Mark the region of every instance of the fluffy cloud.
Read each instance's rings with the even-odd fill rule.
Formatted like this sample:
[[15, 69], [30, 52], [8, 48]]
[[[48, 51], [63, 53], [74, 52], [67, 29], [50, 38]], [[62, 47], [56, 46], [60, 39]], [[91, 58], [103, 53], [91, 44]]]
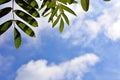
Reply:
[[83, 78], [84, 73], [89, 71], [88, 69], [92, 66], [94, 66], [99, 60], [99, 58], [95, 55], [91, 53], [92, 54], [86, 54], [82, 56], [77, 57], [69, 61], [63, 62], [59, 64], [53, 64], [55, 63], [49, 64], [48, 63], [46, 60], [31, 61], [27, 64], [23, 65], [18, 69], [17, 73], [16, 80], [81, 80], [82, 76]]
[[116, 41], [120, 39], [120, 30], [119, 26], [120, 20], [120, 9], [119, 11], [120, 3], [119, 4], [118, 0], [116, 0], [106, 3], [105, 2], [92, 0], [91, 2], [90, 9], [87, 13], [82, 12], [84, 11], [79, 10], [78, 6], [79, 7], [81, 6], [75, 5], [76, 6], [71, 6], [75, 12], [77, 12], [78, 15], [76, 19], [75, 18], [71, 20], [75, 23], [73, 23], [71, 24], [71, 28], [65, 30], [63, 34], [62, 33], [61, 37], [66, 40], [70, 40], [73, 45], [84, 44], [84, 43], [86, 44], [90, 42], [91, 42], [91, 40], [95, 39], [99, 34], [100, 33], [104, 33], [104, 35], [113, 41]]

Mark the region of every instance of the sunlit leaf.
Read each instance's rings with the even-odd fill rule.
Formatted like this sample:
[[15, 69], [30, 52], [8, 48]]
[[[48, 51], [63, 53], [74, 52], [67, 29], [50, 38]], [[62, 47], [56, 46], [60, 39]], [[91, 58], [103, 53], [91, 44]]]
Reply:
[[63, 15], [64, 19], [69, 26], [69, 20], [67, 16], [63, 13], [62, 12], [62, 17]]
[[26, 1], [20, 0], [15, 0], [18, 5], [25, 10], [30, 14], [35, 17], [40, 17], [38, 11], [34, 8], [25, 2]]
[[31, 37], [35, 37], [35, 34], [33, 30], [24, 23], [20, 21], [17, 20], [16, 23], [21, 30], [25, 33]]
[[12, 24], [12, 20], [8, 20], [10, 21], [7, 21], [0, 25], [0, 36], [2, 34], [9, 29]]
[[14, 29], [14, 44], [17, 50], [19, 48], [21, 44], [21, 35], [19, 31], [15, 28]]
[[35, 27], [39, 26], [38, 25], [37, 21], [31, 16], [20, 10], [15, 10], [16, 15], [18, 16], [25, 21], [31, 25]]
[[58, 9], [58, 5], [55, 9], [52, 9], [52, 13], [48, 21], [49, 23], [52, 19], [53, 21], [53, 17], [57, 14]]
[[61, 4], [60, 6], [65, 10], [72, 14], [76, 16], [75, 12], [68, 7]]
[[89, 0], [81, 0], [81, 5], [84, 11], [88, 11], [89, 7]]
[[57, 0], [60, 2], [64, 4], [67, 4], [69, 2], [66, 0]]
[[10, 12], [12, 8], [11, 7], [7, 7], [0, 10], [0, 18], [6, 15]]
[[60, 18], [60, 14], [54, 22], [53, 21], [52, 28], [54, 28], [55, 26], [58, 22]]
[[37, 4], [36, 0], [25, 0], [27, 3], [33, 7], [38, 8], [38, 4]]
[[48, 6], [46, 7], [51, 8], [56, 6], [56, 0], [51, 0], [51, 1], [48, 5]]
[[0, 0], [0, 5], [8, 2], [12, 0]]
[[62, 17], [60, 23], [59, 31], [62, 32], [64, 28], [64, 23]]

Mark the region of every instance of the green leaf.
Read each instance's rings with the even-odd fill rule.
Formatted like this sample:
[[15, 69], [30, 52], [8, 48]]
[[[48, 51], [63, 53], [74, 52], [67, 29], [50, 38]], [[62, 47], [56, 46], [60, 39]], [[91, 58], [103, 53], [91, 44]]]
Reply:
[[59, 31], [62, 32], [64, 28], [64, 23], [62, 17], [60, 23]]
[[62, 17], [63, 15], [64, 19], [69, 26], [69, 20], [67, 16], [63, 13], [62, 12]]
[[81, 0], [81, 5], [84, 11], [88, 11], [89, 7], [89, 0]]
[[71, 4], [75, 1], [73, 0], [67, 0], [68, 3]]
[[15, 0], [18, 5], [25, 10], [30, 14], [35, 17], [40, 17], [40, 16], [37, 10], [25, 2], [26, 1], [20, 0]]
[[43, 0], [43, 1], [39, 10], [41, 10], [46, 4], [48, 0]]
[[76, 16], [75, 12], [68, 7], [61, 4], [60, 6], [62, 6], [60, 7], [72, 14]]
[[60, 14], [54, 22], [53, 21], [52, 28], [54, 28], [56, 24], [57, 24], [60, 19]]
[[48, 21], [49, 22], [54, 19], [53, 18], [57, 13], [58, 9], [58, 5], [55, 9], [52, 9], [52, 12], [50, 17]]
[[8, 20], [10, 21], [7, 21], [0, 25], [0, 35], [7, 31], [9, 29], [12, 24], [12, 20]]
[[20, 21], [17, 20], [16, 23], [21, 30], [25, 33], [31, 37], [35, 37], [35, 34], [33, 30], [24, 23]]
[[60, 2], [64, 4], [67, 4], [69, 2], [66, 0], [57, 0]]
[[106, 1], [111, 1], [109, 0], [103, 0]]
[[12, 0], [0, 0], [0, 5], [8, 2]]
[[31, 16], [20, 10], [15, 10], [16, 15], [18, 16], [29, 24], [35, 27], [38, 27], [38, 24], [36, 20]]
[[25, 0], [27, 3], [33, 7], [38, 8], [38, 4], [37, 4], [36, 0]]
[[46, 7], [51, 8], [56, 6], [56, 0], [51, 0], [51, 1], [48, 5], [48, 6]]
[[21, 35], [19, 31], [15, 28], [14, 29], [14, 44], [17, 50], [19, 48], [21, 44]]
[[51, 8], [47, 8], [43, 11], [42, 16], [44, 16], [50, 9]]
[[8, 14], [12, 9], [11, 7], [7, 7], [0, 10], [0, 18]]

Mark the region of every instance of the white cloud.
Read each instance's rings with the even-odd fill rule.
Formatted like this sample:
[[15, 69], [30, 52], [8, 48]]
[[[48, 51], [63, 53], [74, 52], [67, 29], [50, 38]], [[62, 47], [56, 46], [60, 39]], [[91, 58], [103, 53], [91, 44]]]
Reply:
[[94, 66], [99, 60], [99, 58], [95, 55], [91, 53], [92, 54], [86, 54], [82, 56], [77, 57], [69, 61], [63, 62], [59, 64], [53, 64], [55, 63], [49, 64], [48, 63], [46, 60], [31, 61], [27, 64], [23, 65], [18, 69], [17, 73], [16, 80], [81, 80], [84, 74], [84, 73], [89, 71], [88, 69], [92, 66]]
[[91, 40], [95, 39], [99, 34], [100, 33], [104, 33], [106, 37], [107, 37], [113, 41], [116, 41], [120, 39], [120, 30], [119, 26], [120, 20], [120, 11], [119, 9], [120, 5], [119, 0], [113, 0], [110, 2], [102, 3], [104, 2], [92, 0], [91, 2], [90, 9], [87, 13], [83, 13], [85, 12], [80, 10], [79, 9], [80, 6], [74, 5], [76, 6], [76, 10], [75, 7], [72, 7], [73, 10], [78, 14], [77, 18], [72, 19], [73, 22], [75, 22], [71, 24], [71, 28], [66, 29], [61, 36], [62, 38], [66, 40], [70, 40], [73, 45], [85, 44], [85, 45], [90, 42], [91, 42]]

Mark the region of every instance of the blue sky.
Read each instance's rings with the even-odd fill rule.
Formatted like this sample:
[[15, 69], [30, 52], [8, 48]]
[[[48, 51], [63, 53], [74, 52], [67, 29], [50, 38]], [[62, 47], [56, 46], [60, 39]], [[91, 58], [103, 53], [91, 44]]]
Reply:
[[[76, 17], [73, 16], [67, 13], [71, 22], [70, 26], [66, 26], [64, 31], [62, 32], [64, 33], [59, 33], [58, 27], [52, 29], [50, 24], [47, 23], [47, 18], [42, 18], [38, 19], [39, 23], [39, 27], [36, 29], [34, 29], [37, 35], [38, 36], [34, 39], [29, 37], [23, 33], [22, 32], [23, 38], [23, 42], [21, 46], [17, 51], [15, 48], [13, 42], [13, 35], [12, 28], [11, 28], [4, 34], [0, 36], [0, 80], [120, 80], [120, 26], [120, 11], [119, 9], [120, 5], [119, 0], [113, 0], [110, 2], [106, 3], [101, 0], [92, 0], [91, 3], [89, 11], [87, 13], [82, 10], [80, 5], [71, 5], [70, 7], [76, 12], [78, 16]], [[2, 18], [1, 20], [0, 18], [0, 23], [2, 23], [7, 18]], [[9, 18], [10, 14], [5, 17]], [[10, 4], [12, 3], [7, 3]]]

